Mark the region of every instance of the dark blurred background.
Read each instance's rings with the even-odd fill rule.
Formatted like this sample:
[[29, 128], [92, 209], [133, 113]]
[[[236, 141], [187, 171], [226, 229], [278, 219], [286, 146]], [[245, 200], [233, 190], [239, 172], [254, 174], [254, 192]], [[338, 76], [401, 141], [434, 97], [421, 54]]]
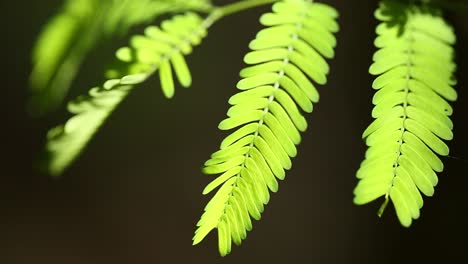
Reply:
[[[380, 220], [375, 214], [381, 201], [359, 208], [352, 203], [352, 191], [356, 183], [354, 174], [363, 158], [365, 146], [361, 138], [362, 131], [371, 121], [372, 78], [367, 72], [372, 57], [375, 22], [372, 15], [378, 1], [323, 1], [337, 7], [341, 11], [339, 41], [328, 84], [320, 88], [321, 100], [312, 114], [307, 116], [311, 128], [305, 133], [292, 169], [281, 184], [279, 193], [273, 195], [260, 222], [256, 222], [246, 241], [226, 258], [218, 257], [216, 231], [199, 246], [191, 247], [191, 239], [195, 225], [209, 197], [202, 197], [201, 191], [211, 178], [200, 173], [201, 166], [226, 134], [217, 129], [218, 122], [224, 118], [228, 107], [227, 100], [234, 93], [239, 71], [243, 66], [242, 57], [247, 51], [247, 44], [259, 29], [258, 16], [270, 8], [264, 7], [227, 17], [214, 25], [204, 43], [188, 59], [194, 78], [194, 86], [188, 90], [179, 88], [173, 101], [164, 99], [156, 78], [135, 90], [101, 129], [84, 154], [60, 179], [52, 179], [33, 170], [31, 164], [42, 146], [47, 128], [64, 120], [64, 112], [40, 119], [29, 118], [25, 106], [28, 96], [27, 79], [31, 69], [30, 58], [31, 47], [40, 28], [61, 4], [60, 0], [36, 1], [1, 1], [2, 18], [2, 101], [3, 113], [2, 132], [0, 198], [0, 264], [44, 264], [213, 263], [429, 263], [438, 260], [447, 263], [468, 263], [468, 192], [468, 92], [466, 88], [468, 81], [468, 26], [467, 13], [447, 13], [457, 32], [459, 99], [454, 105], [455, 139], [450, 144], [452, 157], [444, 159], [445, 167], [433, 198], [426, 198], [421, 217], [409, 229], [401, 228], [391, 205]], [[70, 98], [101, 82], [103, 68], [116, 48], [127, 42], [122, 39], [97, 48], [85, 63]]]

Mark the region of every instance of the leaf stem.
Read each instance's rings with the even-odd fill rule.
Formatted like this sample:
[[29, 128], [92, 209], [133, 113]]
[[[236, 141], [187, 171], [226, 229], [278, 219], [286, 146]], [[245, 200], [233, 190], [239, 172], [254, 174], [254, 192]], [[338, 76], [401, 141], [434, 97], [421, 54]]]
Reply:
[[377, 213], [378, 217], [382, 217], [383, 214], [388, 204], [389, 200], [389, 198], [387, 197], [385, 197], [385, 201], [383, 203], [380, 207]]
[[226, 5], [218, 8], [216, 10], [219, 14], [220, 18], [226, 16], [246, 10], [255, 7], [262, 5], [269, 4], [279, 1], [277, 0], [243, 0], [245, 1], [234, 2], [236, 3]]

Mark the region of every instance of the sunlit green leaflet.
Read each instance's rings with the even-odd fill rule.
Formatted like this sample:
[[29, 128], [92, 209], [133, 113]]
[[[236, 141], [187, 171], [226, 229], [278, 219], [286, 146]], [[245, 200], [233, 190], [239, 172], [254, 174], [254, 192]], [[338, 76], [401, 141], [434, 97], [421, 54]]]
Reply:
[[191, 76], [184, 57], [192, 52], [192, 46], [200, 44], [202, 38], [206, 36], [208, 27], [213, 23], [215, 17], [211, 16], [204, 20], [194, 13], [188, 13], [184, 15], [178, 15], [171, 19], [163, 22], [160, 28], [153, 26], [146, 28], [145, 35], [132, 37], [130, 46], [122, 48], [117, 52], [117, 56], [122, 62], [121, 66], [110, 73], [115, 78], [105, 82], [103, 86], [91, 89], [88, 96], [81, 97], [70, 103], [67, 109], [75, 115], [64, 124], [53, 129], [49, 133], [46, 149], [49, 155], [46, 165], [49, 172], [54, 175], [59, 175], [78, 156], [97, 130], [112, 112], [135, 86], [144, 81], [158, 70], [160, 75], [161, 85], [164, 94], [169, 98], [174, 95], [174, 87], [173, 72], [183, 87], [188, 87], [191, 83]]
[[[436, 173], [443, 171], [443, 163], [437, 155], [447, 156], [450, 148], [442, 141], [453, 139], [453, 124], [449, 117], [453, 111], [448, 101], [457, 100], [457, 93], [452, 87], [457, 82], [452, 78], [457, 65], [453, 62], [454, 51], [451, 45], [455, 44], [455, 36], [451, 27], [445, 23], [438, 10], [434, 10], [430, 13], [425, 9], [409, 5], [390, 5], [384, 1], [375, 16], [383, 22], [377, 27], [377, 38], [374, 43], [379, 49], [374, 55], [374, 62], [370, 68], [370, 73], [378, 76], [372, 85], [377, 91], [373, 99], [375, 106], [372, 113], [375, 120], [362, 134], [369, 148], [357, 174], [360, 180], [354, 191], [356, 204], [365, 204], [385, 195], [386, 200], [379, 212], [381, 215], [389, 199], [392, 201], [401, 224], [407, 227], [411, 225], [413, 219], [419, 218], [423, 200], [420, 192], [427, 196], [432, 196], [438, 181]], [[390, 14], [400, 14], [400, 20], [395, 23], [396, 19]], [[406, 19], [401, 20], [402, 13]]]
[[165, 13], [189, 10], [207, 11], [212, 8], [208, 0], [108, 0], [68, 0], [60, 11], [44, 28], [34, 48], [33, 60], [34, 68], [30, 78], [32, 90], [31, 111], [34, 115], [41, 114], [55, 108], [62, 103], [85, 57], [96, 45], [117, 35], [125, 34], [130, 27], [153, 20], [158, 16]]
[[193, 244], [198, 244], [215, 228], [218, 232], [219, 253], [223, 256], [231, 252], [231, 242], [240, 245], [252, 228], [251, 218], [259, 220], [264, 208], [270, 198], [269, 191], [275, 192], [279, 189], [277, 179], [282, 180], [292, 165], [291, 160], [297, 153], [296, 146], [301, 140], [301, 133], [307, 129], [307, 123], [301, 112], [312, 112], [314, 103], [318, 102], [320, 96], [313, 83], [326, 84], [329, 67], [325, 58], [333, 58], [336, 40], [333, 34], [338, 31], [337, 11], [327, 5], [301, 0], [285, 0], [274, 4], [272, 13], [263, 14], [259, 22], [268, 27], [260, 31], [249, 46], [253, 50], [244, 57], [245, 63], [251, 65], [240, 72], [242, 79], [236, 86], [242, 91], [231, 97], [228, 103], [232, 105], [227, 114], [229, 116], [218, 125], [221, 130], [235, 130], [221, 142], [220, 150], [212, 154], [211, 159], [206, 162], [203, 172], [207, 174], [221, 174], [206, 187], [203, 193], [207, 194], [220, 187], [206, 206], [193, 239]]

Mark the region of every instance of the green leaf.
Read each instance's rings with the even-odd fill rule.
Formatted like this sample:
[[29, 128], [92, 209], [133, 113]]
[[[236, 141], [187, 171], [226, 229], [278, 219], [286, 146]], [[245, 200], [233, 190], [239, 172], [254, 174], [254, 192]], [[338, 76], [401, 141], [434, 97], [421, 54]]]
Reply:
[[437, 172], [442, 172], [444, 166], [437, 154], [447, 156], [450, 150], [443, 140], [451, 140], [453, 136], [453, 124], [449, 117], [454, 112], [447, 100], [455, 101], [458, 95], [452, 86], [457, 83], [453, 77], [456, 66], [454, 62], [454, 51], [452, 46], [455, 42], [455, 35], [452, 28], [446, 24], [439, 10], [429, 14], [427, 9], [404, 3], [393, 5], [391, 1], [383, 1], [376, 16], [383, 21], [376, 29], [378, 36], [375, 41], [376, 47], [380, 48], [373, 56], [374, 61], [369, 70], [370, 74], [379, 75], [372, 84], [377, 91], [373, 99], [374, 108], [371, 115], [376, 119], [363, 133], [368, 148], [365, 158], [356, 174], [359, 182], [354, 191], [354, 203], [359, 204], [367, 203], [382, 196], [389, 197], [395, 208], [398, 219], [403, 226], [409, 227], [414, 219], [419, 218], [423, 200], [421, 194], [431, 197], [438, 182]]
[[[47, 157], [45, 164], [46, 170], [53, 175], [59, 175], [77, 158], [100, 127], [133, 88], [137, 85], [147, 80], [155, 71], [160, 70], [161, 83], [163, 91], [167, 97], [172, 97], [174, 93], [174, 81], [172, 77], [171, 62], [175, 64], [176, 74], [183, 85], [190, 85], [189, 78], [190, 74], [180, 51], [180, 46], [187, 45], [187, 41], [180, 32], [190, 35], [192, 40], [197, 40], [206, 35], [206, 26], [197, 15], [190, 13], [176, 16], [171, 20], [175, 24], [174, 31], [163, 30], [164, 34], [176, 36], [170, 40], [178, 39], [178, 43], [172, 43], [172, 48], [158, 51], [158, 47], [165, 47], [161, 45], [152, 46], [155, 42], [145, 35], [134, 38], [130, 47], [118, 50], [118, 58], [122, 59], [126, 70], [120, 73], [121, 77], [106, 81], [103, 86], [91, 89], [87, 96], [80, 97], [69, 104], [69, 110], [75, 115], [64, 124], [52, 129], [49, 133], [46, 147]], [[153, 56], [154, 61], [149, 60], [144, 63], [137, 61], [128, 61], [130, 54], [137, 54], [141, 48], [155, 50], [158, 56]], [[139, 70], [135, 72], [131, 68], [136, 65]]]
[[[237, 84], [237, 88], [241, 91], [229, 99], [230, 108], [227, 113], [228, 118], [219, 123], [219, 129], [224, 130], [236, 129], [222, 141], [219, 150], [211, 155], [211, 159], [204, 163], [203, 173], [217, 173], [221, 174], [206, 187], [204, 193], [211, 191], [215, 188], [221, 186], [218, 192], [223, 191], [222, 195], [214, 194], [197, 225], [194, 238], [194, 244], [199, 243], [214, 227], [218, 229], [219, 252], [223, 256], [231, 251], [231, 241], [238, 246], [252, 228], [251, 218], [259, 220], [264, 207], [270, 200], [270, 192], [277, 192], [279, 188], [278, 180], [283, 180], [292, 165], [291, 158], [297, 155], [296, 145], [301, 142], [301, 132], [305, 131], [308, 125], [302, 112], [312, 113], [314, 103], [319, 101], [319, 95], [313, 82], [320, 84], [326, 84], [329, 67], [325, 59], [333, 56], [336, 43], [333, 33], [339, 29], [336, 20], [337, 12], [327, 6], [303, 0], [285, 0], [276, 2], [273, 6], [273, 12], [263, 15], [260, 20], [267, 28], [261, 30], [249, 45], [252, 50], [246, 54], [243, 61], [249, 65], [240, 72], [241, 79]], [[225, 184], [233, 185], [226, 193]]]
[[[127, 1], [101, 0], [67, 0], [61, 9], [44, 27], [35, 45], [32, 58], [34, 66], [30, 79], [31, 91], [31, 99], [30, 103], [32, 114], [39, 115], [56, 109], [61, 104], [78, 73], [83, 61], [95, 46], [112, 40], [117, 36], [124, 35], [133, 26], [148, 22], [163, 14], [188, 10], [208, 11], [212, 8], [209, 0], [149, 0]], [[119, 51], [118, 58], [128, 62], [133, 59], [128, 49]], [[185, 55], [191, 52], [186, 49], [194, 43], [184, 43], [182, 48]], [[184, 87], [189, 86], [186, 74], [181, 82]], [[174, 40], [164, 32], [156, 36], [166, 35], [163, 41]], [[147, 53], [139, 57], [148, 60], [151, 56]], [[152, 33], [155, 27], [151, 27], [146, 31]], [[126, 73], [111, 78], [122, 78]], [[146, 52], [140, 49], [139, 54]], [[147, 34], [152, 37], [156, 34]]]

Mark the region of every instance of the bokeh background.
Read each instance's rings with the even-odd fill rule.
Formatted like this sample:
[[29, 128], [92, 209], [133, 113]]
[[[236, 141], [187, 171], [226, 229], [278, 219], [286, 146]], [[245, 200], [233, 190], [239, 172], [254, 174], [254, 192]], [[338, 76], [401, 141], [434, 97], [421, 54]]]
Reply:
[[[371, 121], [372, 78], [367, 73], [372, 54], [375, 23], [372, 14], [378, 3], [373, 0], [340, 1], [324, 0], [341, 11], [339, 41], [328, 84], [321, 88], [321, 101], [307, 117], [311, 124], [299, 148], [299, 154], [278, 193], [273, 195], [260, 222], [256, 222], [246, 241], [226, 258], [218, 257], [215, 231], [200, 245], [192, 248], [191, 239], [195, 225], [209, 197], [202, 197], [201, 191], [211, 178], [200, 173], [201, 166], [226, 134], [217, 130], [217, 123], [225, 117], [228, 97], [236, 92], [235, 85], [248, 43], [259, 29], [258, 16], [270, 8], [264, 7], [227, 17], [212, 27], [208, 37], [188, 59], [194, 78], [194, 86], [188, 90], [178, 89], [173, 100], [163, 98], [156, 78], [135, 90], [101, 129], [84, 154], [60, 179], [52, 179], [33, 170], [31, 164], [41, 149], [47, 128], [64, 120], [66, 114], [60, 113], [39, 119], [30, 118], [25, 107], [28, 96], [27, 85], [32, 44], [41, 27], [60, 5], [60, 0], [34, 1], [1, 1], [2, 99], [2, 131], [0, 197], [0, 264], [46, 264], [223, 263], [431, 263], [438, 261], [445, 263], [468, 263], [468, 118], [468, 26], [467, 13], [448, 13], [459, 37], [457, 48], [459, 101], [454, 104], [455, 139], [450, 144], [452, 157], [444, 158], [446, 168], [441, 177], [434, 197], [425, 199], [422, 215], [408, 230], [400, 226], [390, 205], [381, 220], [375, 215], [381, 201], [357, 208], [352, 202], [352, 191], [356, 183], [355, 172], [364, 155], [365, 146], [361, 138], [362, 131]], [[102, 82], [102, 70], [116, 48], [126, 43], [124, 38], [97, 48], [85, 63], [70, 98]]]

